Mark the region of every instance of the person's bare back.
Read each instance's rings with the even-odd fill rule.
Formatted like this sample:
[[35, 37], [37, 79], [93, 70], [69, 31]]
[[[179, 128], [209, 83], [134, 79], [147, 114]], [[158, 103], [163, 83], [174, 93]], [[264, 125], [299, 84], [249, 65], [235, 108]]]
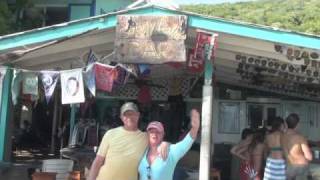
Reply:
[[312, 155], [309, 147], [307, 142], [305, 138], [294, 130], [288, 129], [286, 133], [282, 136], [281, 141], [282, 145], [284, 149], [283, 149], [286, 155], [288, 162], [293, 165], [307, 165], [312, 159]]
[[[279, 131], [275, 131], [266, 136], [266, 140], [265, 142], [267, 146], [269, 149], [270, 153], [270, 157], [276, 159], [282, 159], [283, 157], [283, 153], [281, 148], [281, 144], [280, 139], [282, 135], [283, 134]], [[275, 149], [276, 148], [278, 149]]]
[[287, 161], [286, 174], [287, 180], [307, 180], [308, 178], [309, 170], [309, 166], [308, 168], [309, 163], [312, 159], [312, 154], [306, 140], [302, 135], [297, 132], [299, 120], [300, 120], [299, 116], [295, 113], [290, 113], [286, 119], [286, 121], [288, 129], [283, 135], [281, 138], [281, 145], [284, 151]]

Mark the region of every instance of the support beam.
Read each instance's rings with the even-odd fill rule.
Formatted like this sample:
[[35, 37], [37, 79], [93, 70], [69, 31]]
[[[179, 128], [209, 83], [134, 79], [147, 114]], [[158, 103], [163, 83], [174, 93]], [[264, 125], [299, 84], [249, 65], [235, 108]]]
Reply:
[[55, 153], [56, 139], [57, 125], [59, 113], [58, 110], [59, 112], [59, 103], [58, 105], [59, 95], [57, 90], [54, 95], [54, 109], [53, 116], [52, 127], [51, 142], [50, 153], [53, 154]]
[[210, 171], [211, 159], [210, 154], [211, 156], [211, 131], [212, 111], [212, 86], [210, 85], [204, 85], [203, 88], [202, 110], [202, 114], [201, 133], [201, 137], [200, 158], [200, 164], [199, 175], [199, 179], [204, 180], [209, 180], [210, 176]]
[[[16, 63], [21, 61], [37, 59], [42, 59], [47, 56], [55, 56], [60, 55], [63, 57], [64, 54], [69, 52], [76, 51], [81, 51], [81, 53], [86, 52], [82, 50], [85, 48], [87, 52], [90, 48], [97, 47], [101, 47], [99, 50], [103, 50], [102, 46], [103, 47], [106, 48], [106, 46], [113, 47], [114, 43], [113, 41], [115, 34], [115, 33], [108, 31], [104, 31], [104, 33], [99, 32], [98, 34], [90, 34], [90, 36], [79, 37], [75, 37], [71, 39], [60, 42], [44, 47], [40, 49], [36, 50], [36, 52], [31, 52], [18, 59], [12, 62]], [[96, 49], [93, 50], [97, 51]], [[74, 45], [76, 44], [77, 46]]]
[[69, 138], [69, 142], [71, 142], [72, 134], [76, 121], [76, 111], [77, 107], [76, 109], [76, 104], [71, 104], [70, 120], [70, 131]]
[[7, 138], [9, 126], [10, 107], [11, 102], [10, 100], [11, 90], [12, 70], [13, 69], [7, 69], [6, 75], [5, 75], [2, 87], [1, 105], [0, 109], [1, 111], [0, 118], [0, 162], [8, 161], [7, 160], [5, 156], [7, 148]]
[[113, 50], [113, 43], [107, 43], [107, 44], [96, 46], [88, 46], [84, 48], [75, 49], [70, 51], [62, 51], [59, 53], [55, 53], [57, 54], [50, 53], [50, 49], [47, 49], [48, 54], [40, 57], [32, 58], [24, 58], [18, 59], [21, 61], [17, 61], [14, 63], [18, 65], [21, 67], [29, 67], [52, 63], [66, 59], [73, 59], [75, 60], [80, 59], [88, 53], [90, 48], [94, 50], [95, 53], [98, 53], [98, 55], [106, 55], [105, 52]]
[[202, 98], [202, 112], [201, 133], [201, 137], [200, 156], [200, 160], [199, 179], [204, 180], [209, 180], [210, 178], [211, 153], [211, 134], [212, 127], [211, 129], [212, 115], [212, 98], [213, 94], [212, 93], [213, 91], [212, 84], [213, 64], [211, 60], [212, 49], [213, 49], [215, 39], [215, 35], [212, 34], [211, 41], [210, 45], [208, 44], [205, 45], [205, 63], [204, 82]]

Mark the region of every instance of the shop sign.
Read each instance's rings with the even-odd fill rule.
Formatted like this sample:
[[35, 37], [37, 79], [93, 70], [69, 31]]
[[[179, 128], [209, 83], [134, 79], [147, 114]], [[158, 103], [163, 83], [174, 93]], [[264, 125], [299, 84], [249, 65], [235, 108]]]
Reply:
[[169, 62], [186, 62], [186, 54], [185, 45], [187, 22], [187, 17], [182, 15], [170, 16], [149, 16], [127, 15], [121, 15], [117, 17], [118, 23], [116, 28], [115, 51], [115, 61], [119, 62], [132, 63], [159, 64]]

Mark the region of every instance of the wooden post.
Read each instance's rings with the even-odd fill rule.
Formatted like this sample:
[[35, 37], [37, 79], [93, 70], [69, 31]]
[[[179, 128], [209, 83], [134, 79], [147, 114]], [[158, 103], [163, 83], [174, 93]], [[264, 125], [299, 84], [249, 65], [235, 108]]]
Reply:
[[213, 90], [212, 85], [213, 63], [211, 59], [211, 56], [214, 43], [214, 35], [212, 35], [212, 39], [210, 45], [208, 44], [205, 45], [205, 64], [204, 81], [202, 99], [202, 112], [201, 135], [200, 158], [199, 180], [209, 180], [210, 176], [211, 154], [210, 150], [211, 148], [211, 133], [212, 127], [211, 129], [212, 115], [212, 101], [213, 93], [212, 95]]
[[7, 148], [8, 131], [9, 123], [10, 118], [9, 118], [11, 110], [10, 111], [11, 100], [10, 102], [11, 94], [11, 89], [12, 73], [12, 69], [10, 69], [8, 68], [5, 76], [3, 81], [2, 90], [1, 101], [0, 127], [0, 162], [2, 162], [6, 161], [6, 157], [5, 156]]
[[55, 146], [56, 142], [55, 144], [57, 129], [57, 123], [59, 114], [58, 109], [59, 111], [58, 105], [59, 95], [57, 90], [54, 95], [54, 112], [53, 116], [52, 129], [51, 142], [50, 153], [54, 154], [55, 150]]

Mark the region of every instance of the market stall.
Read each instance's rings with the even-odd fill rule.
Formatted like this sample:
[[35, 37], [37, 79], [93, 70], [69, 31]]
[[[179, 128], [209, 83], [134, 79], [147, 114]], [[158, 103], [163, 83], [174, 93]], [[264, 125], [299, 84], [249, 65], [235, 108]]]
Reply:
[[[269, 118], [280, 115], [285, 116], [291, 112], [299, 112], [303, 120], [301, 130], [311, 139], [316, 139], [319, 135], [318, 127], [319, 93], [318, 87], [319, 79], [318, 67], [320, 43], [318, 37], [284, 31], [216, 18], [211, 18], [186, 12], [153, 6], [144, 6], [137, 8], [121, 11], [3, 37], [0, 40], [1, 65], [7, 65], [2, 68], [2, 73], [6, 75], [3, 80], [0, 132], [4, 134], [0, 142], [1, 157], [5, 157], [9, 131], [11, 102], [20, 101], [52, 103], [48, 111], [50, 123], [51, 133], [50, 146], [59, 148], [62, 143], [64, 148], [72, 139], [73, 129], [82, 123], [81, 127], [88, 127], [86, 131], [90, 138], [89, 146], [92, 152], [102, 134], [111, 127], [119, 125], [118, 110], [122, 103], [129, 100], [138, 102], [142, 111], [141, 128], [150, 120], [162, 120], [168, 128], [168, 140], [175, 142], [180, 132], [188, 123], [187, 112], [192, 107], [202, 108], [202, 130], [200, 164], [200, 179], [207, 179], [210, 167], [217, 166], [222, 170], [222, 178], [228, 178], [231, 163], [229, 151], [230, 144], [239, 141], [241, 130], [246, 127], [259, 127], [267, 124]], [[70, 135], [65, 142], [61, 143], [54, 138], [58, 134], [55, 129], [69, 127], [65, 134]], [[85, 138], [75, 138], [74, 145], [88, 145]], [[20, 90], [18, 86], [27, 84], [28, 88]], [[47, 81], [44, 77], [50, 77]]]

